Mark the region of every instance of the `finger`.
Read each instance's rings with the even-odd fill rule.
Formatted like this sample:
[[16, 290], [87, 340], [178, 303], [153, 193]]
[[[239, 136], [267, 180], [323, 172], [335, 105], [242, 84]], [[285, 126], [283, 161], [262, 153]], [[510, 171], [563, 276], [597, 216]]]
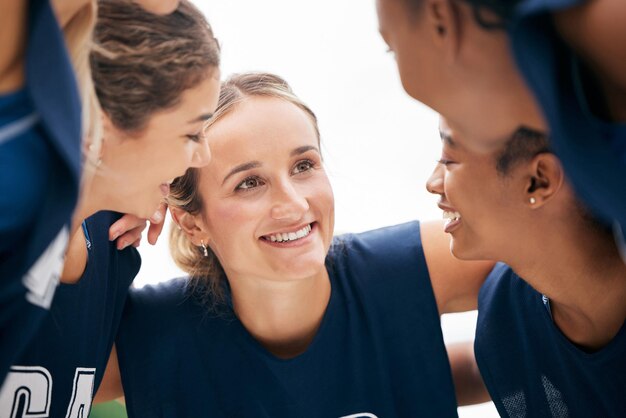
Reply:
[[126, 214], [110, 226], [109, 231], [109, 240], [113, 241], [120, 237], [126, 232], [135, 228], [141, 224], [145, 225], [145, 220], [141, 219], [136, 216], [128, 214]]
[[162, 209], [162, 222], [156, 223], [151, 222], [148, 232], [148, 241], [151, 245], [155, 245], [159, 237], [162, 232], [165, 222], [164, 223], [165, 216], [167, 209], [167, 205], [163, 203], [159, 208], [160, 212]]
[[150, 217], [150, 222], [156, 224], [162, 223], [165, 218], [165, 216], [167, 209], [167, 205], [165, 202], [161, 202], [158, 207], [154, 214]]
[[131, 230], [126, 232], [118, 238], [116, 245], [119, 250], [123, 249], [137, 241], [141, 239], [141, 235], [146, 226], [146, 222], [144, 220], [143, 224]]

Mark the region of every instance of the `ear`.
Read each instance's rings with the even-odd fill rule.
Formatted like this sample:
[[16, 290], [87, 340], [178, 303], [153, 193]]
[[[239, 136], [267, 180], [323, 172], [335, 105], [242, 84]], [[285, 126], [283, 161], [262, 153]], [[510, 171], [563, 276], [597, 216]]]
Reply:
[[204, 223], [202, 220], [200, 215], [193, 215], [186, 211], [180, 208], [171, 206], [169, 207], [172, 218], [175, 223], [187, 236], [194, 245], [199, 246], [203, 243], [206, 244], [209, 242], [209, 236]]
[[435, 44], [444, 50], [444, 52], [448, 58], [454, 60], [458, 52], [460, 44], [460, 12], [457, 4], [452, 0], [426, 0], [426, 6], [425, 12], [427, 17], [426, 21], [429, 27], [429, 31]]
[[565, 180], [562, 166], [558, 158], [553, 153], [540, 153], [531, 160], [529, 167], [529, 174], [525, 189], [526, 202], [532, 208], [536, 208], [541, 207], [557, 195], [561, 189]]

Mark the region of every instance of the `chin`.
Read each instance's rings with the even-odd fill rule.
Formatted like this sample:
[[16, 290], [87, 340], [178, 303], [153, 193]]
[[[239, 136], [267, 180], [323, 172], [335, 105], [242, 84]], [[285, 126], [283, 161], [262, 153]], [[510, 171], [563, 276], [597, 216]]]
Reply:
[[306, 256], [291, 258], [287, 264], [281, 266], [276, 270], [283, 276], [291, 278], [307, 278], [319, 274], [320, 270], [325, 269], [325, 257], [314, 254], [307, 254]]
[[474, 246], [469, 246], [463, 245], [456, 239], [452, 238], [450, 245], [450, 250], [453, 256], [458, 259], [467, 261], [472, 260], [483, 260], [484, 258], [477, 254], [477, 248]]

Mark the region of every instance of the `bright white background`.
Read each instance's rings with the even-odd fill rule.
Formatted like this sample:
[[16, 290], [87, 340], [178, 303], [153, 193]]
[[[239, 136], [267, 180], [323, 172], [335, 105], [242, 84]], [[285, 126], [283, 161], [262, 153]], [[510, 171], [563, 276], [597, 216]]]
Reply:
[[[296, 92], [318, 115], [322, 138], [322, 147], [336, 199], [336, 233], [361, 231], [410, 220], [441, 218], [441, 212], [436, 206], [436, 198], [426, 192], [424, 184], [439, 157], [440, 145], [437, 129], [438, 118], [435, 113], [407, 96], [401, 86], [394, 61], [378, 33], [374, 0], [327, 0], [305, 1], [273, 0], [194, 0], [208, 18], [222, 46], [222, 75], [251, 70], [275, 72], [285, 78]], [[144, 242], [140, 248], [143, 264], [135, 283], [140, 286], [182, 275], [169, 257], [166, 233], [154, 248]], [[447, 342], [473, 339], [476, 313], [449, 315], [443, 317], [444, 336]], [[460, 417], [496, 417], [497, 413], [491, 403], [459, 409]]]

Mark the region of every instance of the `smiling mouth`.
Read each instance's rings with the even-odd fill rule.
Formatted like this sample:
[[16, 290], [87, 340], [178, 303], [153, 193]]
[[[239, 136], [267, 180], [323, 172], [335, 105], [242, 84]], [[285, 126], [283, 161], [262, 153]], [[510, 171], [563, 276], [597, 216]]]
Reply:
[[312, 229], [312, 224], [309, 224], [295, 231], [280, 233], [273, 234], [262, 236], [261, 238], [267, 241], [280, 243], [283, 242], [290, 242], [299, 240], [308, 236]]
[[443, 214], [443, 219], [448, 219], [448, 222], [453, 222], [459, 220], [461, 217], [460, 213], [455, 211], [444, 211]]

